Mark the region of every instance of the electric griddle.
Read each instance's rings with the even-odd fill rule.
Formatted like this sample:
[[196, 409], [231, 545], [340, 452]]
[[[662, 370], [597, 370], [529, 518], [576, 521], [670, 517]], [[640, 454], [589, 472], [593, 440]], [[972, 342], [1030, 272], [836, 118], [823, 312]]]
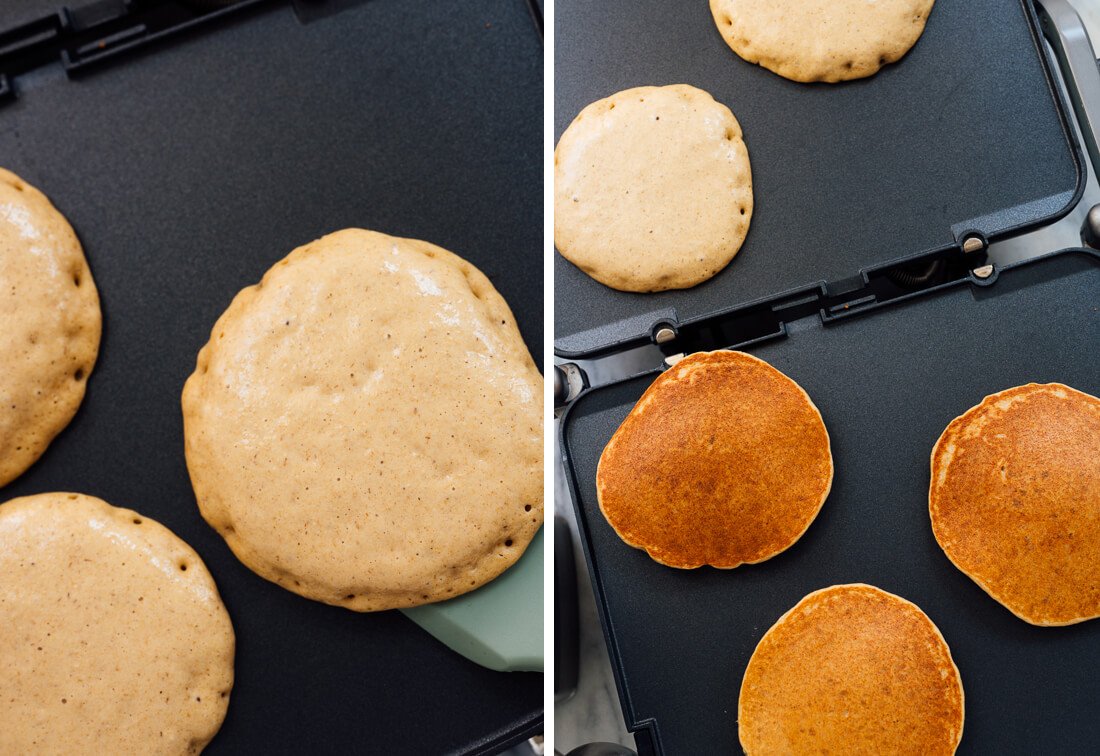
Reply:
[[[654, 343], [667, 364], [696, 351], [733, 347], [760, 356], [802, 384], [820, 409], [830, 433], [836, 470], [832, 492], [808, 532], [792, 548], [768, 561], [731, 570], [671, 570], [622, 542], [600, 512], [594, 488], [597, 462], [610, 436], [665, 365], [609, 384], [586, 389], [584, 363], [559, 365], [560, 439], [566, 474], [626, 722], [641, 754], [738, 753], [737, 701], [744, 668], [763, 633], [805, 594], [833, 584], [865, 581], [916, 602], [943, 631], [962, 674], [967, 715], [959, 754], [1085, 753], [1100, 750], [1100, 621], [1061, 628], [1036, 628], [1017, 619], [950, 563], [934, 540], [928, 516], [929, 455], [946, 423], [992, 393], [1021, 383], [1057, 381], [1100, 395], [1100, 254], [1075, 248], [1002, 269], [988, 259], [988, 244], [1063, 216], [1080, 198], [1086, 168], [1070, 122], [1073, 112], [1055, 84], [1056, 65], [1043, 46], [1035, 7], [1015, 0], [937, 0], [924, 36], [908, 56], [871, 79], [839, 85], [797, 85], [735, 57], [718, 35], [705, 3], [678, 6], [654, 0], [592, 4], [561, 0], [557, 10], [558, 134], [584, 104], [628, 86], [685, 82], [703, 87], [732, 107], [743, 126], [753, 165], [756, 208], [747, 242], [728, 268], [700, 287], [657, 295], [626, 294], [603, 287], [557, 257], [555, 348], [560, 358], [598, 357]], [[1100, 82], [1094, 55], [1066, 42], [1043, 16], [1063, 68], [1083, 74], [1066, 85], [1082, 125], [1096, 104], [1081, 97]], [[1085, 140], [1095, 158], [1095, 135], [1086, 128]], [[1064, 12], [1062, 0], [1049, 0], [1049, 9]]]
[[35, 466], [0, 492], [0, 499], [53, 490], [82, 491], [154, 517], [196, 548], [214, 576], [237, 631], [236, 679], [226, 720], [207, 753], [494, 753], [542, 730], [543, 675], [494, 672], [458, 656], [398, 612], [360, 614], [306, 600], [261, 579], [241, 564], [198, 513], [184, 463], [180, 392], [216, 319], [236, 294], [297, 246], [342, 227], [358, 226], [432, 241], [463, 256], [483, 270], [512, 307], [531, 353], [542, 363], [543, 281], [530, 273], [542, 258], [542, 48], [536, 12], [523, 0], [429, 2], [422, 0], [248, 0], [222, 9], [218, 1], [108, 0], [62, 9], [41, 0], [6, 0], [0, 10], [0, 162], [42, 190], [71, 221], [83, 244], [101, 297], [105, 321], [101, 351], [81, 410]]

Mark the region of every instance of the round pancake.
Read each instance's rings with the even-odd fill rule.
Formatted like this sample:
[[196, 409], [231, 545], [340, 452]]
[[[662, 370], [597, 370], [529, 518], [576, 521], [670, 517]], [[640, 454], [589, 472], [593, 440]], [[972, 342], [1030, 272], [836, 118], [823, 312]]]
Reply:
[[0, 665], [3, 670], [3, 703], [0, 707], [0, 749], [1, 753], [114, 754], [134, 753], [197, 754], [215, 736], [225, 716], [233, 680], [234, 631], [211, 576], [196, 552], [163, 526], [132, 511], [111, 506], [97, 498], [77, 494], [49, 493], [10, 500], [0, 507]]
[[711, 11], [722, 37], [734, 52], [746, 61], [758, 64], [786, 78], [800, 82], [837, 82], [871, 76], [884, 66], [902, 58], [920, 38], [935, 0], [710, 0]]
[[0, 487], [14, 480], [39, 458], [56, 435], [70, 422], [84, 397], [86, 383], [97, 358], [101, 329], [101, 317], [98, 295], [80, 244], [67, 221], [43, 194], [10, 172], [0, 168], [0, 323], [0, 353], [3, 357], [3, 368], [0, 372]]
[[767, 631], [754, 651], [743, 678], [738, 705], [739, 739], [746, 754], [910, 754], [928, 756], [954, 753], [963, 734], [964, 694], [960, 677], [943, 636], [923, 611], [913, 603], [867, 584], [830, 586], [807, 595]]
[[259, 284], [243, 290], [219, 319], [182, 393], [186, 458], [200, 510], [244, 564], [263, 577], [303, 596], [360, 611], [412, 606], [457, 596], [492, 580], [520, 557], [542, 522], [542, 381], [507, 305], [483, 274], [464, 260], [432, 244], [354, 229], [337, 232], [300, 248], [269, 270]]
[[632, 88], [586, 106], [561, 136], [555, 151], [555, 243], [560, 253], [592, 278], [610, 287], [624, 291], [645, 292], [689, 288], [716, 275], [735, 257], [748, 232], [753, 206], [751, 167], [740, 127], [732, 112], [708, 93], [687, 85]]
[[622, 423], [601, 454], [596, 481], [599, 504], [606, 519], [627, 544], [645, 550], [655, 561], [671, 567], [692, 568], [704, 565], [725, 568], [763, 561], [789, 548], [804, 533], [818, 513], [831, 488], [833, 467], [828, 434], [818, 409], [798, 384], [764, 361], [741, 352], [717, 351], [690, 355], [656, 378]]
[[932, 450], [929, 510], [935, 538], [950, 560], [996, 600], [1025, 621], [1037, 625], [1067, 625], [1100, 616], [1100, 399], [1057, 383], [1020, 385], [990, 396], [950, 423]]

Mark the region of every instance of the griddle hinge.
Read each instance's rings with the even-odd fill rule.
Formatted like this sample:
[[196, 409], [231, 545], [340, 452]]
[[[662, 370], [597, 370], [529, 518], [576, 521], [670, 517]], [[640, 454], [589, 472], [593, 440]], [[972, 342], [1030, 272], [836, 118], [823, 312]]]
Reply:
[[555, 414], [562, 410], [590, 386], [587, 375], [581, 366], [570, 362], [555, 365], [553, 369], [554, 375], [554, 398]]
[[664, 356], [666, 364], [672, 364], [686, 354], [717, 349], [739, 349], [786, 336], [790, 325], [799, 320], [817, 315], [822, 323], [836, 322], [967, 280], [978, 285], [989, 285], [996, 279], [996, 270], [987, 260], [988, 245], [984, 236], [975, 232], [963, 233], [958, 243], [929, 251], [914, 258], [864, 270], [852, 277], [804, 288], [703, 318], [675, 325], [657, 323], [650, 338]]

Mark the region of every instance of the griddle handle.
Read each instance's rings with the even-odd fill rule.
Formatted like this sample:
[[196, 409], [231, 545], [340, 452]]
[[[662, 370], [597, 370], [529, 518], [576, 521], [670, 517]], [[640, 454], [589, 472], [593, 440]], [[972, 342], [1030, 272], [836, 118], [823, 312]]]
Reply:
[[555, 407], [562, 407], [566, 402], [568, 390], [568, 382], [567, 377], [563, 369], [555, 365], [553, 369], [554, 377], [554, 397]]
[[1092, 207], [1086, 215], [1081, 231], [1081, 238], [1083, 243], [1087, 246], [1094, 249], [1100, 250], [1100, 203]]
[[1100, 69], [1086, 29], [1076, 10], [1065, 0], [1037, 0], [1037, 8], [1043, 32], [1055, 52], [1066, 88], [1070, 96], [1084, 142], [1096, 175], [1100, 175], [1100, 81]]
[[554, 366], [553, 370], [554, 378], [554, 392], [555, 412], [559, 412], [580, 395], [589, 385], [587, 374], [577, 363], [562, 363]]
[[571, 532], [563, 517], [555, 516], [554, 548], [555, 552], [554, 572], [555, 656], [555, 699], [562, 702], [572, 696], [578, 687], [580, 660], [579, 637], [579, 592]]

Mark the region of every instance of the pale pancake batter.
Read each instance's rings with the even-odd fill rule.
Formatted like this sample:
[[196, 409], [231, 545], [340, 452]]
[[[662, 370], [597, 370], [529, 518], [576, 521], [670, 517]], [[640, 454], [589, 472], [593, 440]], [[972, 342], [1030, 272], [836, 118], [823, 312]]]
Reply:
[[710, 0], [711, 10], [719, 31], [730, 48], [746, 61], [758, 64], [786, 78], [800, 82], [837, 82], [871, 76], [884, 66], [900, 59], [914, 46], [922, 34], [935, 0]]
[[687, 85], [632, 88], [586, 106], [563, 134], [555, 150], [555, 242], [559, 253], [591, 277], [610, 287], [624, 291], [645, 292], [689, 288], [714, 276], [731, 262], [747, 236], [753, 209], [751, 168], [740, 125], [728, 107], [715, 101], [709, 93]]
[[262, 576], [304, 596], [362, 612], [415, 605], [457, 596], [490, 581], [518, 559], [542, 522], [542, 381], [507, 305], [483, 273], [452, 253], [427, 243], [354, 229], [337, 232], [300, 248], [270, 269], [259, 284], [242, 290], [216, 324], [182, 395], [187, 463], [201, 512], [245, 564]]
[[142, 515], [82, 494], [50, 493], [15, 499], [0, 506], [0, 629], [0, 754], [197, 754], [217, 734], [225, 715], [233, 682], [234, 632], [213, 580], [196, 553], [166, 528]]
[[0, 454], [0, 486], [6, 485], [33, 464], [76, 413], [85, 394], [85, 387], [96, 360], [102, 328], [98, 294], [80, 244], [70, 225], [44, 195], [14, 174], [0, 168], [0, 324]]

